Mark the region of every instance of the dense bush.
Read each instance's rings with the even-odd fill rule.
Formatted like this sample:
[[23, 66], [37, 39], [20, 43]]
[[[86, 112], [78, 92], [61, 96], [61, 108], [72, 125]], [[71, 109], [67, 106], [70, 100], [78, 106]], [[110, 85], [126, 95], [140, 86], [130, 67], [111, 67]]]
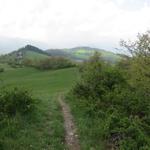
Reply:
[[89, 98], [89, 97], [94, 99], [99, 97], [100, 98], [104, 95], [111, 91], [112, 91], [117, 87], [122, 87], [127, 86], [127, 83], [121, 74], [121, 72], [116, 68], [104, 63], [101, 59], [99, 54], [97, 53], [96, 52], [94, 56], [90, 58], [90, 60], [82, 65], [80, 69], [81, 75], [81, 80], [77, 83], [75, 88], [74, 89], [75, 94], [79, 96], [80, 97], [84, 97], [85, 99]]
[[33, 128], [37, 115], [37, 100], [34, 99], [26, 90], [14, 88], [15, 89], [9, 89], [9, 90], [5, 88], [6, 89], [0, 89], [0, 150], [13, 149], [22, 149], [23, 145], [22, 145], [26, 139], [25, 137], [27, 136], [28, 132], [34, 131], [33, 129], [31, 130], [28, 129], [32, 126]]
[[24, 59], [22, 63], [23, 63], [24, 67], [25, 66], [31, 67], [35, 65], [33, 64], [37, 62], [33, 61], [35, 60], [27, 59], [28, 58]]
[[18, 113], [23, 114], [30, 112], [34, 109], [35, 100], [32, 97], [26, 90], [22, 90], [15, 88], [12, 90], [4, 90], [0, 92], [0, 115], [3, 116], [3, 115], [8, 116], [14, 116]]
[[43, 70], [55, 69], [59, 69], [64, 68], [73, 67], [74, 65], [71, 61], [65, 58], [61, 57], [50, 57], [52, 58], [45, 59], [38, 62], [35, 66], [37, 68]]
[[[83, 110], [89, 118], [94, 118], [97, 120], [102, 120], [98, 131], [104, 141], [106, 140], [108, 144], [115, 149], [128, 150], [133, 150], [137, 149], [142, 150], [146, 150], [150, 149], [150, 97], [148, 92], [145, 92], [145, 87], [149, 88], [149, 84], [145, 84], [141, 87], [132, 83], [130, 78], [128, 79], [129, 76], [123, 76], [128, 73], [126, 69], [125, 74], [123, 70], [116, 66], [112, 66], [101, 61], [100, 55], [96, 54], [87, 62], [80, 68], [81, 75], [81, 79], [72, 90], [73, 95], [75, 96], [78, 102], [78, 108], [81, 104]], [[144, 78], [138, 82], [142, 85], [142, 83], [146, 83]], [[148, 76], [145, 80], [148, 81]], [[135, 78], [137, 74], [133, 77]]]
[[0, 73], [3, 72], [4, 72], [4, 68], [0, 68]]

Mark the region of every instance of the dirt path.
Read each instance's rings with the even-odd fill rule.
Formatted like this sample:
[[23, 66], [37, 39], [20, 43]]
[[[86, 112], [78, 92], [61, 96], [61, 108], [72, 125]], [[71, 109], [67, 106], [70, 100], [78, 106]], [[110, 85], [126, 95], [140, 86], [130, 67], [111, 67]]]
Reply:
[[66, 143], [68, 146], [69, 150], [80, 150], [79, 142], [78, 140], [78, 136], [76, 132], [75, 124], [74, 124], [72, 115], [71, 114], [69, 106], [64, 102], [62, 97], [60, 95], [59, 100], [60, 104], [62, 108], [63, 118], [64, 116], [64, 121], [65, 133], [66, 131], [65, 135], [65, 139]]

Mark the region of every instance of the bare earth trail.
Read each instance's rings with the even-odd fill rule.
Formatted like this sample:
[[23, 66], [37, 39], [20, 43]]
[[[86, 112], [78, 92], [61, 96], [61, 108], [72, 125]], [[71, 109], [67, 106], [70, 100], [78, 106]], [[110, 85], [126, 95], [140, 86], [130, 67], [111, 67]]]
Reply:
[[59, 96], [59, 99], [58, 99], [61, 106], [64, 119], [65, 135], [65, 140], [69, 150], [80, 150], [80, 147], [77, 132], [76, 134], [76, 129], [75, 125], [73, 121], [73, 116], [71, 114], [69, 106], [64, 102], [62, 96]]

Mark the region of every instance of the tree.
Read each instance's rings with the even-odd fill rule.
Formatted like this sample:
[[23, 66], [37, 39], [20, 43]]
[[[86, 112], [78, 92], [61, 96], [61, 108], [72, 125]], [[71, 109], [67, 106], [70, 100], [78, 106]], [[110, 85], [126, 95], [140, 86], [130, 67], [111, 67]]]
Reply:
[[150, 31], [145, 32], [147, 33], [139, 34], [137, 35], [137, 39], [134, 41], [129, 41], [131, 40], [127, 41], [121, 40], [120, 43], [120, 45], [124, 47], [130, 52], [132, 56], [146, 56], [144, 57], [150, 56]]
[[[120, 45], [127, 49], [130, 53], [132, 56], [132, 58], [130, 68], [128, 73], [130, 74], [130, 80], [136, 87], [140, 87], [143, 88], [143, 92], [145, 89], [145, 93], [149, 93], [150, 89], [150, 31], [146, 31], [148, 32], [142, 34], [138, 34], [137, 39], [134, 41], [133, 42], [129, 41], [128, 42], [123, 40], [120, 42]], [[149, 96], [150, 98], [150, 95]]]

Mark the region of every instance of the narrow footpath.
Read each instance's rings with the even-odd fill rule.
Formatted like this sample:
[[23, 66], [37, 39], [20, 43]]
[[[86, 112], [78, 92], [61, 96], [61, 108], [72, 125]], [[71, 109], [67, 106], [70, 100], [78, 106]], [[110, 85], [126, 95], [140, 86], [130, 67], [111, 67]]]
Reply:
[[69, 106], [66, 104], [61, 96], [59, 96], [59, 102], [61, 106], [64, 119], [65, 134], [65, 138], [66, 144], [67, 145], [69, 150], [80, 150], [80, 147], [77, 132], [76, 134], [76, 129], [75, 125], [73, 121], [73, 116], [71, 114]]

